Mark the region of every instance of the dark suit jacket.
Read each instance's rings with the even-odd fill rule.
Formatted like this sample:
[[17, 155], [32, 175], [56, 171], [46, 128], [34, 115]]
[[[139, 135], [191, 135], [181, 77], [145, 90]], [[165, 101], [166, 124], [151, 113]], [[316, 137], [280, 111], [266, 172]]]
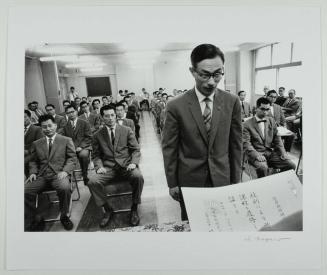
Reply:
[[232, 183], [236, 183], [240, 182], [242, 153], [242, 136], [241, 107], [239, 100], [236, 96], [221, 90], [216, 90], [214, 99], [211, 124], [210, 137], [208, 137], [201, 111], [200, 105], [194, 89], [169, 101], [166, 107], [166, 117], [163, 130], [162, 141], [162, 146], [165, 170], [167, 181], [170, 188], [178, 186], [203, 187], [209, 174], [214, 187], [228, 185]]
[[67, 122], [65, 118], [66, 117], [61, 116], [56, 114], [55, 118], [55, 122], [57, 125], [57, 133], [58, 133], [62, 134], [63, 132], [63, 128], [66, 126]]
[[72, 127], [70, 120], [63, 129], [63, 135], [72, 138], [73, 142], [74, 142], [75, 148], [80, 147], [83, 149], [86, 149], [91, 150], [92, 148], [92, 135], [91, 128], [90, 124], [86, 121], [78, 118], [76, 123], [76, 127], [74, 131]]
[[43, 137], [44, 137], [44, 135], [41, 128], [32, 124], [27, 131], [24, 136], [24, 150], [30, 151], [30, 149], [32, 145], [33, 142]]
[[84, 114], [80, 115], [79, 118], [88, 122], [90, 125], [92, 133], [93, 133], [98, 130], [101, 124], [101, 121], [100, 116], [96, 114], [90, 113], [88, 118], [86, 118], [85, 112]]
[[293, 99], [287, 98], [284, 103], [282, 107], [283, 107], [284, 113], [286, 117], [289, 116], [295, 115], [299, 108], [301, 104], [301, 103], [298, 99], [294, 98]]
[[244, 151], [249, 157], [251, 161], [255, 160], [259, 154], [259, 153], [263, 153], [267, 151], [272, 151], [272, 150], [280, 152], [281, 154], [285, 154], [284, 146], [280, 136], [277, 135], [277, 125], [272, 117], [266, 117], [265, 128], [265, 139], [263, 137], [258, 124], [255, 117], [254, 117], [244, 122], [243, 127], [243, 147]]
[[99, 167], [104, 167], [113, 168], [117, 164], [122, 167], [127, 167], [131, 163], [138, 165], [140, 160], [140, 148], [138, 143], [136, 140], [134, 132], [130, 128], [125, 126], [121, 126], [117, 124], [116, 126], [114, 147], [112, 146], [107, 127], [105, 126], [95, 133], [93, 140], [93, 151], [92, 156], [96, 171]]
[[240, 101], [241, 109], [241, 116], [242, 120], [245, 118], [249, 117], [252, 113], [250, 104], [249, 103], [244, 101], [243, 103], [244, 105], [244, 111], [242, 107], [242, 103]]
[[278, 96], [275, 102], [275, 104], [282, 106], [286, 100], [286, 97], [282, 97]]
[[285, 122], [285, 117], [281, 107], [279, 105], [275, 104], [273, 104], [273, 116], [270, 110], [268, 114], [269, 117], [273, 117], [278, 127], [279, 126], [285, 126], [286, 120]]
[[[133, 120], [126, 118], [122, 119], [123, 123], [121, 124], [124, 126], [130, 127], [133, 131], [135, 134], [135, 125], [133, 121]], [[117, 118], [117, 124], [118, 122], [119, 118], [118, 120]]]
[[32, 158], [29, 164], [30, 170], [30, 174], [34, 174], [43, 175], [49, 166], [55, 173], [58, 173], [64, 171], [70, 174], [75, 167], [76, 161], [77, 160], [74, 145], [71, 139], [63, 136], [57, 133], [52, 146], [51, 152], [49, 157], [48, 148], [46, 137], [33, 142], [31, 150]]

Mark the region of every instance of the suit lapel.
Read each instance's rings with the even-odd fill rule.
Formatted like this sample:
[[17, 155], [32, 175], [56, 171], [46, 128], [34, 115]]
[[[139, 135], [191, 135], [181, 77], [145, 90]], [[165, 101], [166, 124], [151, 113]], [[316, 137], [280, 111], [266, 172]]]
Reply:
[[189, 95], [189, 107], [194, 120], [195, 120], [196, 123], [201, 135], [205, 142], [206, 143], [208, 144], [208, 137], [207, 132], [205, 128], [204, 122], [199, 102], [194, 89], [192, 89], [190, 94]]
[[44, 138], [42, 138], [41, 144], [41, 148], [43, 148], [43, 152], [45, 153], [47, 159], [49, 158], [49, 154], [47, 140], [45, 136]]
[[214, 98], [212, 114], [211, 124], [209, 140], [209, 149], [212, 145], [214, 140], [217, 133], [219, 122], [221, 108], [222, 102], [222, 93], [219, 92], [219, 90], [216, 90]]
[[77, 136], [77, 134], [81, 126], [81, 123], [79, 119], [77, 119], [76, 123], [75, 130], [73, 130], [74, 136]]

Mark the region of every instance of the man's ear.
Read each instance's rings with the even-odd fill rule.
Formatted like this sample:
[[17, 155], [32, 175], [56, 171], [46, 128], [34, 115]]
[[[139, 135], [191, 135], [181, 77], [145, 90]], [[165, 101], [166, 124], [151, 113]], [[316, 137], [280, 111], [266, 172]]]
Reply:
[[194, 68], [193, 67], [189, 67], [189, 71], [191, 72], [192, 75], [194, 72]]

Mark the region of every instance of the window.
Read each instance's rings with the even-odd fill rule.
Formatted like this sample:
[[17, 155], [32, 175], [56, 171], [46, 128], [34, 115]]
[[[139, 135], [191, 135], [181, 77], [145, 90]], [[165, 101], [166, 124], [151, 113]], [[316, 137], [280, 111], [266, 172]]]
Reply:
[[264, 94], [263, 90], [264, 86], [268, 86], [271, 89], [277, 90], [281, 85], [287, 89], [285, 90], [296, 89], [297, 95], [301, 93], [302, 84], [305, 79], [302, 74], [303, 69], [301, 59], [300, 57], [303, 56], [303, 50], [300, 45], [293, 43], [275, 43], [255, 50], [255, 84], [255, 94], [260, 95]]
[[295, 89], [296, 93], [296, 96], [301, 95], [304, 93], [302, 92], [303, 86], [301, 80], [305, 79], [303, 71], [301, 66], [298, 66], [294, 67], [289, 67], [281, 68], [279, 71], [279, 80], [280, 86], [282, 86], [286, 88], [286, 93], [284, 94], [287, 94], [288, 90], [293, 89]]
[[276, 83], [275, 81], [276, 77], [276, 70], [274, 69], [269, 69], [267, 70], [260, 70], [256, 72], [255, 82], [256, 80], [255, 87], [256, 91], [255, 89], [256, 94], [260, 95], [264, 95], [264, 91], [263, 93], [264, 86], [268, 86], [270, 91], [270, 89], [275, 89]]
[[272, 65], [275, 65], [289, 63], [291, 62], [291, 43], [278, 43], [273, 45], [272, 60]]
[[112, 94], [111, 90], [110, 79], [109, 77], [86, 77], [86, 83], [88, 94], [88, 96], [94, 97], [99, 96], [111, 95]]
[[271, 64], [271, 46], [266, 46], [261, 48], [256, 51], [256, 67], [261, 67], [270, 66]]

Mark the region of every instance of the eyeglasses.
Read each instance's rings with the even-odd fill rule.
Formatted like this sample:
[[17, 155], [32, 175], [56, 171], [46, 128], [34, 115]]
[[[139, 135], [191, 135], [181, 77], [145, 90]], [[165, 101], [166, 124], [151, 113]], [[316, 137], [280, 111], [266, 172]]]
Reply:
[[262, 111], [269, 111], [271, 109], [269, 108], [260, 107], [259, 109]]
[[66, 112], [66, 114], [71, 114], [75, 112], [76, 111], [68, 111], [70, 112]]
[[215, 81], [216, 81], [220, 79], [224, 74], [224, 72], [223, 71], [219, 71], [212, 73], [203, 73], [199, 72], [194, 69], [194, 70], [200, 77], [201, 78], [205, 81], [208, 81], [212, 76]]

